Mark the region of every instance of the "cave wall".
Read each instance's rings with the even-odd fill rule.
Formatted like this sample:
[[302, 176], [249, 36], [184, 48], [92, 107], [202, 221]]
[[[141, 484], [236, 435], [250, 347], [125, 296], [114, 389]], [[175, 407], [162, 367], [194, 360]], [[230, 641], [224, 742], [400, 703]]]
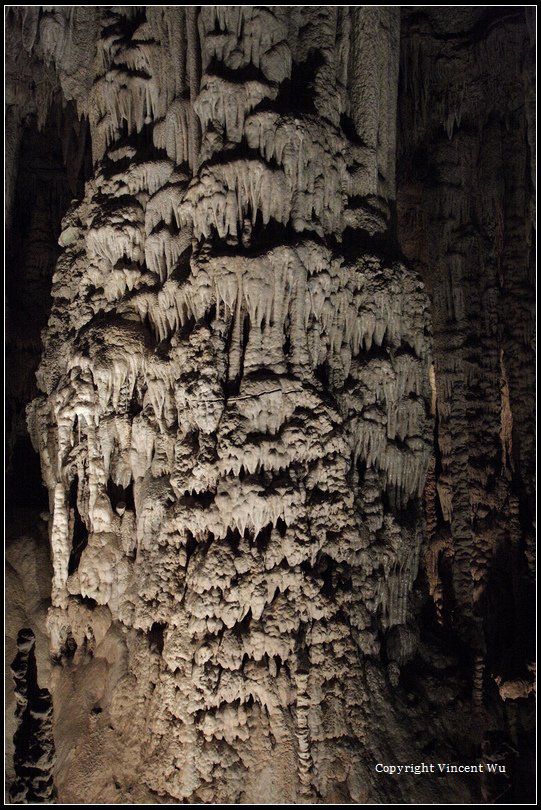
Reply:
[[[534, 71], [533, 39], [522, 8], [488, 12], [469, 33], [459, 29], [442, 46], [441, 29], [431, 15], [410, 14], [403, 25], [401, 115], [401, 179], [397, 205], [400, 244], [424, 280], [431, 300], [436, 408], [436, 450], [431, 497], [434, 501], [427, 550], [433, 572], [430, 591], [437, 594], [439, 614], [446, 612], [444, 591], [449, 589], [456, 632], [484, 658], [488, 641], [507, 621], [516, 633], [516, 649], [491, 639], [490, 664], [501, 677], [523, 667], [524, 651], [533, 656], [532, 635], [525, 645], [528, 604], [520, 590], [531, 588], [534, 558], [535, 279], [532, 114]], [[500, 576], [507, 567], [507, 606], [515, 615], [506, 618], [497, 607], [498, 596], [486, 586], [491, 578]], [[437, 573], [442, 559], [447, 559], [448, 575]]]
[[[529, 9], [337, 7], [125, 7], [11, 7], [8, 13], [7, 195], [13, 310], [32, 313], [31, 333], [16, 315], [8, 333], [20, 385], [10, 394], [13, 502], [32, 460], [21, 418], [38, 453], [49, 505], [31, 504], [47, 523], [52, 562], [51, 597], [32, 615], [48, 634], [49, 651], [36, 653], [39, 684], [53, 696], [54, 785], [61, 802], [235, 802], [494, 801], [499, 794], [527, 799], [531, 783], [533, 515], [533, 200], [534, 58]], [[374, 762], [421, 761], [429, 755], [448, 761], [484, 757], [507, 763], [509, 776], [493, 779], [381, 780]], [[14, 575], [28, 579], [29, 531], [21, 535], [18, 516], [9, 550]]]

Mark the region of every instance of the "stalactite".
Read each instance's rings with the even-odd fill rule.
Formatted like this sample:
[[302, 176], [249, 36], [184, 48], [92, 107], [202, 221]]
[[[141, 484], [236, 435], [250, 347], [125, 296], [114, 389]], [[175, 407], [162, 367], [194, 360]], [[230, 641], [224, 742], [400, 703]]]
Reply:
[[[472, 705], [480, 718], [485, 681], [505, 674], [490, 640], [487, 603], [496, 559], [510, 545], [518, 559], [527, 504], [520, 487], [531, 486], [529, 403], [516, 404], [528, 387], [531, 322], [501, 312], [502, 289], [526, 317], [526, 272], [513, 273], [527, 194], [512, 184], [527, 160], [517, 156], [502, 176], [504, 157], [525, 129], [518, 107], [513, 47], [520, 52], [524, 26], [512, 19], [512, 48], [476, 12], [462, 11], [468, 33], [439, 39], [432, 28], [454, 24], [452, 15], [387, 8], [203, 6], [15, 9], [9, 12], [10, 35], [39, 94], [16, 73], [10, 118], [10, 155], [16, 156], [20, 122], [28, 115], [58, 114], [72, 203], [55, 191], [58, 248], [48, 254], [44, 212], [36, 213], [25, 245], [36, 273], [56, 260], [37, 386], [26, 394], [28, 428], [49, 496], [48, 526], [54, 577], [47, 626], [53, 663], [50, 686], [55, 708], [58, 796], [63, 802], [329, 803], [471, 799], [472, 787], [443, 777], [435, 786], [384, 783], [369, 763], [384, 756], [422, 758], [434, 745], [425, 712], [438, 713], [442, 757], [456, 756], [461, 745], [448, 717], [457, 715], [465, 739]], [[414, 183], [418, 148], [425, 149], [436, 173], [429, 183]], [[438, 647], [446, 632], [474, 665], [468, 676], [455, 655]], [[497, 98], [485, 72], [504, 72], [511, 102]], [[512, 116], [512, 136], [503, 136], [503, 114]], [[74, 102], [65, 114], [54, 99]], [[522, 682], [507, 672], [502, 684]]]

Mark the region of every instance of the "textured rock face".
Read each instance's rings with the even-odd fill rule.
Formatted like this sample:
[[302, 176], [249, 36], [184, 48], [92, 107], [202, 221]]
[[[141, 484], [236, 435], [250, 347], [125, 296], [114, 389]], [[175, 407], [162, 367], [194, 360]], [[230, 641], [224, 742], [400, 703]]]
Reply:
[[[475, 162], [470, 135], [445, 131], [434, 107], [434, 121], [412, 117], [423, 80], [402, 71], [405, 101], [399, 108], [405, 139], [400, 152], [413, 152], [441, 126], [435, 149], [443, 178], [434, 196], [409, 207], [410, 177], [398, 189], [400, 237], [408, 264], [396, 245], [396, 152], [400, 54], [409, 68], [419, 26], [429, 26], [423, 45], [436, 58], [435, 23], [395, 8], [267, 7], [28, 7], [9, 11], [11, 152], [17, 153], [29, 114], [48, 127], [58, 96], [68, 103], [64, 161], [78, 197], [56, 221], [60, 253], [52, 278], [52, 303], [36, 377], [39, 391], [27, 408], [28, 427], [49, 496], [48, 522], [53, 572], [47, 627], [54, 664], [48, 682], [54, 703], [55, 785], [62, 802], [352, 802], [425, 799], [470, 800], [480, 788], [445, 778], [416, 785], [380, 780], [373, 763], [399, 758], [420, 762], [429, 748], [448, 759], [464, 752], [472, 698], [481, 730], [491, 726], [492, 714], [483, 708], [483, 675], [487, 653], [482, 602], [497, 544], [509, 538], [518, 565], [528, 536], [522, 506], [531, 495], [532, 404], [518, 389], [532, 369], [524, 334], [499, 333], [491, 281], [500, 271], [518, 308], [528, 308], [527, 268], [517, 264], [518, 228], [529, 219], [527, 194], [512, 183], [521, 166], [509, 168], [509, 231], [493, 238], [510, 265], [507, 274], [487, 243], [492, 213], [480, 237], [455, 212], [475, 209], [469, 168], [450, 161], [458, 152]], [[428, 639], [420, 616], [432, 600], [437, 623], [467, 647], [466, 699], [456, 660]], [[476, 369], [491, 407], [475, 399], [471, 464], [465, 457], [472, 361], [465, 350], [470, 322], [481, 342]], [[473, 260], [472, 242], [488, 255], [479, 285], [488, 297], [480, 321], [478, 293], [461, 282], [470, 272], [457, 255]], [[437, 257], [403, 223], [412, 211], [426, 214]], [[484, 189], [498, 172], [490, 157], [474, 163]], [[497, 670], [501, 695], [528, 694], [505, 685], [525, 675]], [[452, 586], [442, 583], [442, 560], [452, 559]], [[526, 30], [523, 18], [512, 22], [520, 49]], [[460, 716], [460, 733], [453, 732], [451, 715]], [[427, 729], [428, 712], [438, 715], [433, 729]], [[84, 126], [89, 121], [91, 169]], [[431, 319], [437, 328], [432, 358]]]
[[[531, 589], [534, 535], [534, 358], [535, 304], [534, 279], [533, 120], [534, 46], [529, 32], [530, 12], [519, 9], [503, 18], [489, 18], [485, 36], [476, 43], [474, 32], [460, 34], [442, 47], [434, 19], [409, 15], [403, 24], [402, 79], [413, 91], [400, 93], [403, 130], [403, 175], [398, 201], [400, 240], [406, 255], [412, 259], [425, 280], [432, 302], [437, 461], [430, 498], [437, 501], [439, 513], [430, 524], [427, 553], [432, 565], [431, 588], [437, 595], [440, 614], [453, 610], [452, 622], [459, 634], [495, 672], [524, 668], [524, 624], [529, 623], [525, 598], [508, 590]], [[497, 639], [506, 610], [511, 612], [518, 628], [516, 643]], [[438, 119], [447, 121], [447, 136], [434, 139], [433, 129]], [[500, 580], [493, 591], [489, 580]], [[423, 86], [423, 101], [416, 93]]]
[[10, 803], [51, 803], [55, 798], [52, 768], [54, 760], [54, 744], [52, 730], [52, 718], [53, 710], [51, 696], [47, 689], [40, 689], [37, 680], [34, 633], [29, 629], [23, 629], [18, 633], [17, 642], [18, 653], [11, 665], [11, 670], [14, 680], [17, 705], [16, 714], [18, 726], [14, 736], [14, 766], [16, 777], [10, 787]]

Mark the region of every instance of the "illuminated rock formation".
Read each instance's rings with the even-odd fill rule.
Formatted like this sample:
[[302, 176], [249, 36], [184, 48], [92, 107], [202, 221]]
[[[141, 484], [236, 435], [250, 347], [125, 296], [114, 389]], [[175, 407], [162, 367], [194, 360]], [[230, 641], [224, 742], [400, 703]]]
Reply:
[[[452, 555], [454, 595], [462, 622], [456, 631], [482, 665], [471, 673], [472, 701], [481, 708], [486, 646], [477, 605], [485, 589], [493, 547], [488, 508], [509, 532], [519, 531], [519, 505], [504, 474], [501, 485], [463, 474], [467, 397], [457, 397], [454, 381], [469, 385], [463, 319], [480, 317], [462, 286], [440, 282], [439, 265], [414, 268], [404, 260], [396, 240], [396, 166], [401, 10], [395, 7], [14, 7], [10, 12], [11, 150], [17, 153], [28, 114], [44, 127], [62, 99], [72, 118], [62, 141], [76, 197], [56, 222], [60, 253], [51, 278], [52, 302], [27, 420], [49, 499], [48, 523], [53, 571], [47, 629], [54, 663], [48, 683], [54, 702], [55, 784], [62, 802], [353, 802], [424, 799], [470, 801], [469, 783], [445, 778], [427, 785], [382, 781], [372, 766], [386, 757], [421, 758], [434, 736], [402, 670], [419, 658], [435, 670], [452, 666], [421, 637], [421, 603], [432, 596], [445, 623], [447, 593], [441, 583], [440, 548]], [[519, 367], [509, 361], [509, 348], [491, 338], [495, 313], [487, 305], [483, 383], [498, 394], [476, 423], [474, 453], [484, 457], [486, 431], [495, 437], [498, 463], [511, 472], [515, 452], [529, 465], [531, 426], [516, 450], [514, 400]], [[462, 278], [461, 250], [473, 258], [472, 236], [452, 231], [463, 197], [443, 183], [429, 216], [445, 217], [444, 236], [431, 232], [452, 273]], [[454, 675], [424, 696], [442, 709], [438, 755], [451, 756], [454, 743], [445, 714], [461, 692]], [[447, 113], [438, 154], [455, 179], [459, 113]], [[405, 16], [404, 66], [411, 67], [416, 17]], [[404, 123], [416, 130], [402, 150], [416, 148], [429, 124], [412, 123], [401, 106]], [[421, 79], [403, 73], [416, 111]], [[454, 312], [447, 348], [440, 311]], [[401, 227], [406, 256], [420, 259]], [[489, 184], [495, 167], [482, 165], [480, 178]], [[469, 194], [470, 167], [459, 175]], [[432, 358], [431, 317], [438, 327]], [[471, 530], [472, 504], [481, 527]], [[467, 719], [469, 700], [458, 711]], [[434, 415], [438, 450], [434, 460]]]

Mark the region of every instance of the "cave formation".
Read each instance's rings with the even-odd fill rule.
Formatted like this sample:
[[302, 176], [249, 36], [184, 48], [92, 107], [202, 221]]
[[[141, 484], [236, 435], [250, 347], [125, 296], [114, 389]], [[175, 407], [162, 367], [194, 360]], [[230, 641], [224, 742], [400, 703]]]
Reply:
[[[261, 7], [13, 6], [6, 15], [7, 428], [6, 661], [13, 666], [6, 706], [7, 780], [12, 802], [113, 803], [487, 803], [532, 801], [534, 786], [534, 270], [535, 14], [532, 7]], [[423, 762], [498, 763], [497, 775], [382, 776], [375, 765]]]

